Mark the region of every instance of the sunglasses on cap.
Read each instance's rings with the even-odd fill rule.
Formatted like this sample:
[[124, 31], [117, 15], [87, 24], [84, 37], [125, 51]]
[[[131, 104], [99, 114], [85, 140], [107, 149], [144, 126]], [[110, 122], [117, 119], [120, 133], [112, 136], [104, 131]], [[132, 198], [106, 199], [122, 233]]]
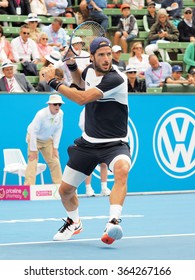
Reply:
[[63, 105], [60, 103], [55, 103], [52, 105], [61, 107]]

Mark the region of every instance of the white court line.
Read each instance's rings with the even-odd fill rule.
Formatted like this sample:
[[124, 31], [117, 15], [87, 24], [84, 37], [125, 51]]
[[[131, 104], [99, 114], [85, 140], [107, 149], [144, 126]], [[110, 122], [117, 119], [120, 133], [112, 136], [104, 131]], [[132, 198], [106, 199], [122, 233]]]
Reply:
[[[10, 220], [0, 220], [0, 224], [9, 223], [30, 223], [37, 222], [54, 221], [60, 221], [63, 219], [61, 218], [37, 218], [33, 219], [26, 219]], [[100, 219], [107, 219], [110, 217], [108, 216], [83, 216], [85, 217], [81, 217], [80, 216], [81, 220], [85, 220]], [[142, 218], [145, 216], [143, 215], [122, 215], [121, 218]]]
[[[0, 244], [0, 247], [9, 246], [26, 245], [30, 245], [47, 244], [51, 244], [68, 243], [82, 242], [95, 241], [100, 241], [100, 238], [89, 238], [85, 239], [80, 239], [61, 241], [45, 241], [31, 242], [27, 242], [9, 243], [4, 243]], [[161, 238], [178, 237], [182, 237], [195, 236], [195, 233], [186, 233], [184, 234], [172, 234], [156, 235], [142, 236], [138, 236], [124, 237], [121, 239], [144, 239]]]

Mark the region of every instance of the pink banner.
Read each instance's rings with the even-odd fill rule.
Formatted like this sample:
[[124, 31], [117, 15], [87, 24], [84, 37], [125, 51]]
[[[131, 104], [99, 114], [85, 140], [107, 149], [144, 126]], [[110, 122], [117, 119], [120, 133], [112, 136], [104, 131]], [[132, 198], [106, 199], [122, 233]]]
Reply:
[[0, 200], [30, 200], [30, 186], [0, 186]]

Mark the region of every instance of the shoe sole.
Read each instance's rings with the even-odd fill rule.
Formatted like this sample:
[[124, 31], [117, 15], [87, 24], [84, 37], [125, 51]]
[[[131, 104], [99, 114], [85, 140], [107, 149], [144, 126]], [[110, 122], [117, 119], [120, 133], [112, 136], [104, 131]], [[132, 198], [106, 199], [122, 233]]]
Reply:
[[109, 230], [108, 231], [107, 233], [103, 234], [102, 239], [101, 237], [101, 241], [105, 243], [110, 245], [111, 244], [116, 240], [118, 240], [122, 238], [123, 234], [122, 229], [118, 227], [115, 227]]

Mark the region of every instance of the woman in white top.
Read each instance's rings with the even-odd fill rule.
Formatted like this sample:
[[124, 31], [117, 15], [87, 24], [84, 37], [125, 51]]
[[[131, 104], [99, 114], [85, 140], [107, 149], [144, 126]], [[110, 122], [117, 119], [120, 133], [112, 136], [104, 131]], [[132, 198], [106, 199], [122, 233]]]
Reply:
[[139, 78], [143, 78], [145, 77], [144, 74], [145, 70], [150, 66], [148, 59], [149, 56], [148, 55], [144, 53], [144, 50], [141, 42], [134, 42], [132, 45], [130, 53], [130, 57], [128, 61], [128, 65], [134, 65], [135, 69], [136, 68]]
[[48, 14], [46, 5], [44, 0], [30, 0], [29, 3], [30, 1], [30, 5], [32, 13], [36, 13], [38, 15], [46, 15]]

